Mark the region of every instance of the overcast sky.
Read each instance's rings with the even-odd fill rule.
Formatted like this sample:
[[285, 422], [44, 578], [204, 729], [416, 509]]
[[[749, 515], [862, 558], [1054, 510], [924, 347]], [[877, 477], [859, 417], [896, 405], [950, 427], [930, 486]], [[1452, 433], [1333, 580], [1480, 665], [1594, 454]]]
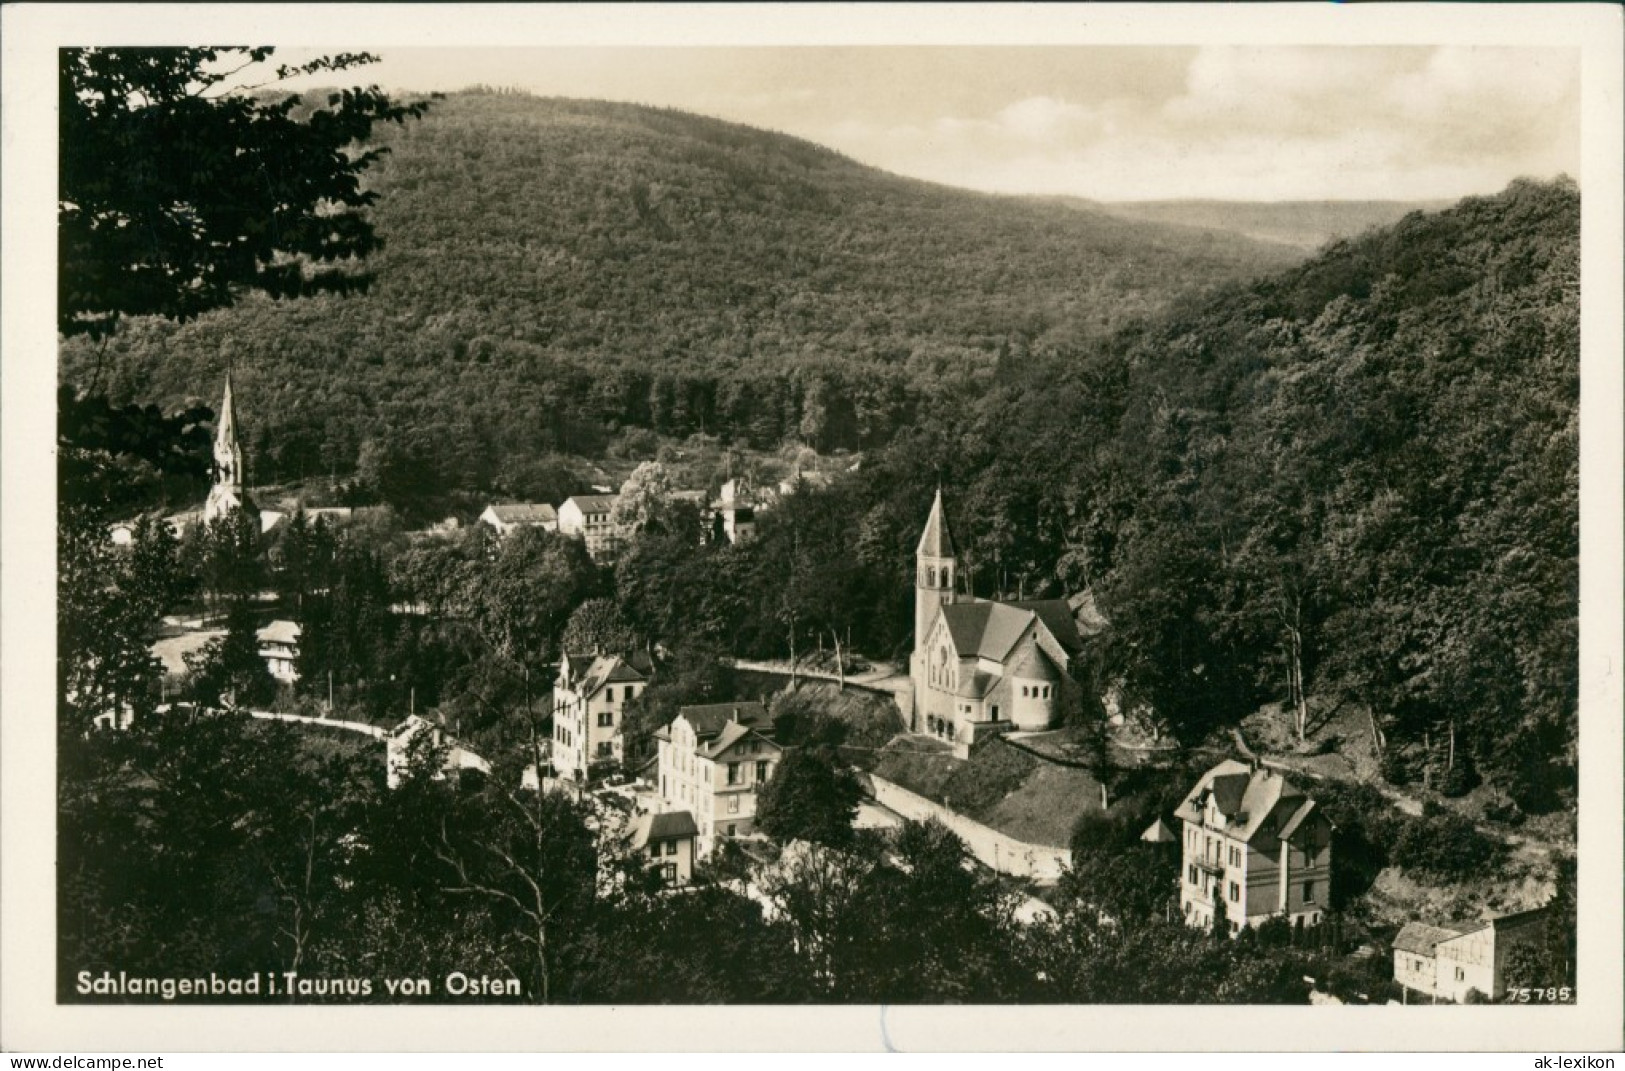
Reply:
[[631, 101], [679, 108], [794, 134], [895, 173], [986, 191], [1074, 195], [1107, 200], [1180, 198], [1279, 199], [1437, 199], [1497, 191], [1515, 176], [1579, 175], [1578, 56], [1576, 50], [1442, 47], [875, 47], [393, 49], [356, 77], [396, 90], [453, 90], [477, 83], [526, 88], [538, 94]]

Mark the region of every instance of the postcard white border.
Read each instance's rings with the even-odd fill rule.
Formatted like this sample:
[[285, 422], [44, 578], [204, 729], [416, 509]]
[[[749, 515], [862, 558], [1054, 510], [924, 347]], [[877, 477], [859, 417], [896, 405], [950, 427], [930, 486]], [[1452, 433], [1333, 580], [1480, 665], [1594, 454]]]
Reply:
[[[592, 1050], [1083, 1050], [1118, 1051], [1616, 1050], [1625, 1029], [1621, 929], [1621, 671], [1621, 351], [1622, 197], [1621, 10], [1611, 4], [932, 5], [108, 5], [8, 5], [0, 38], [0, 104], [3, 108], [3, 290], [0, 299], [0, 762], [0, 1045], [9, 1050], [235, 1051]], [[1444, 44], [1576, 48], [1582, 56], [1583, 260], [1581, 662], [1580, 1003], [1573, 1007], [1318, 1008], [1102, 1006], [937, 1008], [899, 1007], [236, 1008], [80, 1007], [54, 1004], [54, 464], [54, 323], [55, 49], [70, 44], [201, 44], [221, 41], [384, 51], [391, 46], [602, 45]]]

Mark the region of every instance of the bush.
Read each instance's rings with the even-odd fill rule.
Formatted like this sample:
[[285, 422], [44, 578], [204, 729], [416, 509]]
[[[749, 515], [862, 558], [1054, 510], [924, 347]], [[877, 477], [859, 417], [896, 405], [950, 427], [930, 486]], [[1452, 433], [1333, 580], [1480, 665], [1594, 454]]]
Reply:
[[1391, 977], [1391, 960], [1374, 956], [1361, 959], [1341, 958], [1333, 961], [1325, 971], [1326, 990], [1346, 1003], [1385, 1004], [1389, 998], [1399, 999], [1398, 987]]
[[1441, 814], [1405, 822], [1392, 844], [1391, 859], [1399, 867], [1433, 877], [1448, 880], [1480, 875], [1500, 857], [1504, 849], [1499, 842], [1481, 832], [1471, 821], [1455, 814]]
[[847, 847], [853, 840], [852, 824], [861, 798], [861, 788], [852, 772], [837, 758], [832, 749], [801, 748], [789, 752], [777, 766], [767, 786], [760, 790], [757, 814], [757, 828], [780, 841], [806, 840], [838, 848]]
[[772, 696], [767, 703], [774, 722], [774, 739], [784, 746], [819, 745], [852, 748], [855, 752], [845, 757], [862, 765], [905, 727], [894, 701], [889, 697], [853, 688], [842, 691], [832, 684], [816, 683], [782, 691]]
[[1314, 756], [1321, 756], [1336, 753], [1341, 740], [1336, 734], [1329, 734], [1309, 743], [1307, 747], [1307, 754]]
[[1292, 943], [1292, 928], [1284, 916], [1276, 915], [1267, 919], [1256, 927], [1257, 940], [1262, 947], [1273, 948], [1284, 948]]
[[1040, 762], [1036, 757], [994, 739], [979, 748], [973, 760], [958, 766], [943, 787], [945, 804], [962, 813], [976, 815], [993, 806], [1021, 786]]
[[1402, 820], [1387, 799], [1369, 785], [1328, 783], [1316, 785], [1315, 794], [1326, 814], [1336, 826], [1332, 861], [1331, 892], [1334, 908], [1347, 906], [1369, 889], [1379, 873], [1390, 861], [1390, 849]]
[[1517, 804], [1509, 799], [1504, 800], [1494, 800], [1486, 804], [1483, 809], [1484, 819], [1514, 827], [1522, 824], [1525, 816]]
[[1080, 815], [1075, 823], [1069, 845], [1075, 859], [1102, 852], [1115, 852], [1141, 846], [1140, 835], [1154, 819], [1144, 808], [1132, 805], [1139, 801], [1122, 801], [1108, 811], [1090, 810]]

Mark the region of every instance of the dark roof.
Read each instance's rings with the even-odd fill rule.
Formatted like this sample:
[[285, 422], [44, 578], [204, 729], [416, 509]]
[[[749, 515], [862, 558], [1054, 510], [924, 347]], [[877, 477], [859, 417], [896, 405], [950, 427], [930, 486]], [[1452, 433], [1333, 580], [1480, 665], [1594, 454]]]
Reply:
[[698, 829], [691, 812], [685, 811], [663, 812], [651, 816], [649, 835], [650, 839], [668, 839], [680, 837], [690, 837], [698, 835]]
[[1181, 819], [1201, 824], [1207, 798], [1211, 795], [1219, 812], [1233, 825], [1228, 831], [1243, 841], [1250, 841], [1262, 832], [1271, 831], [1279, 838], [1288, 839], [1298, 832], [1317, 811], [1315, 803], [1282, 775], [1266, 767], [1255, 770], [1237, 760], [1227, 759], [1208, 771], [1174, 812]]
[[575, 495], [565, 502], [574, 502], [582, 513], [594, 513], [609, 512], [613, 507], [619, 496], [614, 494], [606, 495]]
[[1002, 663], [1031, 622], [1032, 615], [1004, 604], [988, 601], [944, 604], [942, 611], [956, 651], [960, 657], [984, 657]]
[[645, 848], [650, 841], [669, 840], [697, 836], [698, 828], [690, 812], [685, 810], [642, 815], [633, 831], [631, 842], [634, 849]]
[[1475, 926], [1470, 929], [1461, 928], [1456, 924], [1436, 925], [1419, 922], [1409, 922], [1401, 929], [1392, 942], [1392, 947], [1396, 950], [1429, 956], [1433, 956], [1439, 943], [1452, 939], [1479, 927]]
[[647, 675], [630, 663], [627, 658], [613, 655], [595, 657], [584, 675], [577, 691], [582, 695], [590, 697], [598, 692], [602, 687], [617, 683], [642, 683], [648, 679]]
[[1062, 599], [1016, 601], [1007, 605], [1034, 612], [1069, 654], [1074, 654], [1082, 649], [1083, 643], [1070, 604]]
[[1485, 920], [1489, 925], [1497, 927], [1505, 925], [1519, 925], [1544, 916], [1548, 913], [1550, 907], [1550, 903], [1537, 907], [1514, 912], [1500, 913], [1492, 911], [1486, 911], [1484, 916]]
[[930, 513], [920, 540], [917, 546], [917, 556], [943, 558], [949, 558], [955, 555], [954, 544], [945, 519], [941, 489], [939, 488], [936, 493]]
[[746, 726], [757, 726], [767, 722], [767, 711], [760, 701], [749, 701], [687, 706], [681, 707], [679, 713], [694, 729], [697, 738], [703, 741], [720, 733], [729, 722], [736, 721]]
[[1213, 778], [1210, 787], [1218, 810], [1228, 818], [1234, 818], [1240, 814], [1242, 801], [1250, 780], [1249, 775], [1238, 773], [1228, 773]]
[[754, 737], [765, 744], [774, 752], [783, 750], [757, 727], [738, 722], [730, 722], [725, 724], [719, 733], [708, 742], [701, 742], [696, 751], [703, 757], [714, 759], [743, 738]]
[[945, 604], [942, 609], [956, 651], [962, 657], [980, 657], [1003, 663], [1036, 617], [1069, 654], [1078, 652], [1083, 644], [1072, 621], [1069, 607], [1064, 600], [1043, 600], [1005, 603], [986, 600]]

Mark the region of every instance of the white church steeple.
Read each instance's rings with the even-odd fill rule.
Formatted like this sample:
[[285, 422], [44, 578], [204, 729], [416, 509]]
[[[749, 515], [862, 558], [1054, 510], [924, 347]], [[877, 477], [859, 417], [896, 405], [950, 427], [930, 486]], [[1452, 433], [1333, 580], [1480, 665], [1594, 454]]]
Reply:
[[942, 492], [940, 486], [936, 492], [932, 508], [917, 548], [915, 647], [917, 651], [923, 648], [939, 606], [955, 600], [957, 562], [954, 545], [944, 511]]
[[212, 484], [204, 509], [204, 522], [211, 522], [245, 506], [244, 469], [242, 452], [238, 440], [230, 374], [228, 370], [221, 405], [217, 414], [215, 439], [213, 449]]

